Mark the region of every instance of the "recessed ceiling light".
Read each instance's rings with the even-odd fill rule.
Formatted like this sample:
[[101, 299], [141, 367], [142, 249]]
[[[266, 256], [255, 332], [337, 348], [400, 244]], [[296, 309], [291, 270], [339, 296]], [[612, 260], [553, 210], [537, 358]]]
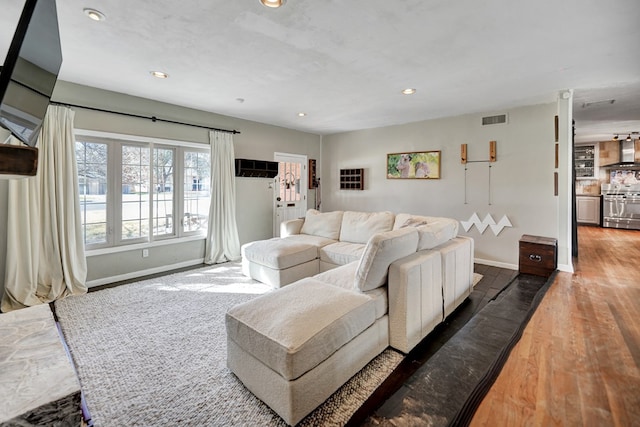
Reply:
[[411, 95], [417, 92], [415, 88], [408, 88], [403, 90], [402, 91], [401, 93], [405, 95]]
[[305, 117], [307, 114], [303, 112], [300, 112], [296, 114], [298, 115], [296, 116], [301, 117]]
[[102, 21], [106, 19], [105, 15], [99, 11], [91, 8], [84, 8], [83, 11], [86, 16], [95, 21]]
[[260, 0], [260, 1], [264, 6], [272, 8], [277, 8], [282, 6], [285, 4], [286, 0]]
[[170, 76], [166, 73], [159, 71], [151, 71], [150, 74], [155, 77], [161, 79], [165, 79], [169, 77]]

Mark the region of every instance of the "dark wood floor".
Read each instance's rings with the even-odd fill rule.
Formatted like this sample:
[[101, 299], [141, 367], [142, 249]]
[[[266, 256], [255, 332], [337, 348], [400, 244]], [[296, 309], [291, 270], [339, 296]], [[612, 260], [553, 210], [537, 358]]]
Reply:
[[[579, 226], [579, 257], [574, 260], [575, 274], [559, 272], [511, 353], [498, 378], [478, 409], [472, 421], [473, 426], [568, 425], [640, 425], [640, 232]], [[416, 372], [512, 279], [518, 272], [477, 265], [475, 270], [485, 276], [475, 289], [468, 301], [409, 354], [401, 366], [352, 418], [352, 425], [380, 426], [431, 425], [431, 421], [418, 417], [425, 409], [404, 398], [403, 388], [423, 380]], [[400, 412], [417, 414], [415, 418], [397, 417]], [[425, 394], [423, 398], [425, 403], [430, 397]]]
[[373, 395], [354, 415], [348, 425], [395, 425], [401, 414], [404, 418], [408, 412], [420, 417], [426, 407], [408, 407], [414, 404], [404, 400], [409, 390], [408, 382], [413, 387], [420, 386], [419, 371], [457, 333], [492, 299], [514, 280], [517, 275], [517, 271], [482, 265], [475, 265], [475, 271], [483, 275], [482, 280], [475, 286], [471, 295], [461, 306], [409, 353], [398, 368]]

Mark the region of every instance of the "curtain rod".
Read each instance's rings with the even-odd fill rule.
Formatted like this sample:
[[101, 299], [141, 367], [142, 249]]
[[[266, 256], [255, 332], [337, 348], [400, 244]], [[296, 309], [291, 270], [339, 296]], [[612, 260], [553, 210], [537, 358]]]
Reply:
[[229, 133], [236, 134], [240, 134], [240, 131], [234, 130], [223, 129], [188, 123], [166, 119], [158, 118], [154, 116], [145, 116], [136, 114], [114, 111], [93, 107], [64, 103], [51, 100], [50, 104], [69, 107], [80, 108], [95, 111], [108, 113], [131, 117], [151, 120], [153, 122], [162, 122], [205, 129]]

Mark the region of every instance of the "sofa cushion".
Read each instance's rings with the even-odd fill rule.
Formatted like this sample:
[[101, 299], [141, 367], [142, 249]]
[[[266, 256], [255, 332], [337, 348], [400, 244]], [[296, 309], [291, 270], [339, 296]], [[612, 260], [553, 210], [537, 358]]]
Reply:
[[338, 265], [343, 265], [359, 260], [364, 250], [365, 245], [360, 243], [341, 242], [337, 242], [323, 247], [319, 249], [319, 256], [320, 260], [326, 262]]
[[344, 265], [316, 274], [313, 278], [328, 284], [350, 291], [359, 293], [360, 291], [355, 285], [354, 277], [358, 267], [359, 261], [354, 261], [354, 262]]
[[281, 239], [284, 240], [306, 244], [312, 245], [317, 248], [319, 248], [336, 242], [336, 240], [330, 239], [324, 237], [304, 234], [298, 234], [296, 235], [291, 235]]
[[394, 222], [394, 214], [391, 212], [361, 212], [347, 211], [343, 214], [339, 240], [349, 242], [366, 244], [373, 235], [387, 231], [392, 230]]
[[335, 240], [339, 239], [343, 215], [343, 211], [335, 211], [322, 213], [314, 209], [309, 209], [306, 214], [304, 223], [300, 231], [301, 234], [313, 235]]
[[459, 224], [457, 220], [443, 217], [435, 217], [421, 216], [406, 214], [396, 214], [393, 230], [408, 227], [415, 227], [418, 231], [419, 239], [418, 246], [418, 250], [432, 249], [456, 237], [458, 233]]
[[242, 257], [254, 263], [278, 270], [287, 268], [308, 262], [317, 258], [317, 250], [316, 246], [310, 244], [284, 239], [275, 238], [273, 239], [265, 240], [248, 243], [242, 246]]
[[416, 229], [411, 227], [407, 227], [374, 235], [367, 244], [358, 266], [355, 279], [357, 288], [364, 292], [377, 288], [385, 284], [387, 280], [388, 270], [391, 263], [416, 251], [418, 242], [418, 233]]
[[[320, 273], [314, 276], [315, 279], [340, 288], [359, 293], [360, 291], [355, 285], [355, 276], [359, 262], [354, 260], [354, 262]], [[376, 320], [388, 313], [388, 296], [386, 287], [380, 287], [370, 291], [362, 292], [374, 300], [375, 304]]]
[[313, 278], [306, 278], [288, 286], [233, 307], [227, 313], [225, 318], [228, 338], [287, 380], [295, 379], [312, 369], [375, 322], [375, 303], [373, 299], [363, 294], [346, 290], [324, 283]]

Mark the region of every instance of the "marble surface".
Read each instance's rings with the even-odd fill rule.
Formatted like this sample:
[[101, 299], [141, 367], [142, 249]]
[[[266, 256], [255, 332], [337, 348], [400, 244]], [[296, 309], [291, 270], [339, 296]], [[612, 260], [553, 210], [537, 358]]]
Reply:
[[81, 420], [80, 399], [80, 385], [63, 346], [49, 305], [44, 304], [6, 313], [0, 313], [0, 382], [0, 426], [18, 425], [22, 426], [39, 425], [80, 425]]

